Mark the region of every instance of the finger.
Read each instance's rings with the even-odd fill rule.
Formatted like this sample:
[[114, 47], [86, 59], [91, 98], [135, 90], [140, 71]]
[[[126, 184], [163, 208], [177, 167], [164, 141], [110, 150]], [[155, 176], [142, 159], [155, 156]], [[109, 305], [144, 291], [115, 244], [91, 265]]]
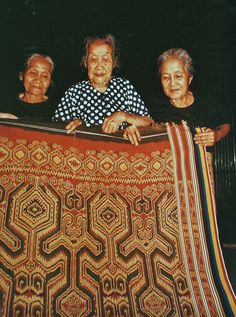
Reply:
[[138, 145], [138, 141], [135, 131], [130, 131], [130, 135], [129, 133], [131, 144], [132, 144], [136, 146]]
[[140, 145], [139, 144], [139, 141], [136, 135], [136, 133], [133, 137], [135, 147], [136, 146]]
[[140, 133], [138, 129], [136, 129], [135, 132], [136, 139], [139, 141], [141, 141], [141, 137]]
[[71, 128], [72, 124], [72, 122], [68, 123], [66, 126], [66, 130], [69, 130]]
[[105, 118], [103, 123], [102, 128], [103, 132], [108, 133], [108, 129], [109, 119], [107, 118]]
[[74, 133], [75, 129], [75, 127], [69, 127], [71, 128], [67, 129], [67, 133], [69, 134]]
[[134, 145], [135, 143], [134, 138], [133, 140], [133, 136], [130, 132], [127, 136], [129, 141], [130, 141], [130, 143]]
[[66, 127], [67, 133], [72, 133], [75, 129], [77, 126], [78, 125], [73, 122], [70, 122]]
[[126, 133], [124, 133], [123, 136], [124, 139], [128, 140], [128, 137]]

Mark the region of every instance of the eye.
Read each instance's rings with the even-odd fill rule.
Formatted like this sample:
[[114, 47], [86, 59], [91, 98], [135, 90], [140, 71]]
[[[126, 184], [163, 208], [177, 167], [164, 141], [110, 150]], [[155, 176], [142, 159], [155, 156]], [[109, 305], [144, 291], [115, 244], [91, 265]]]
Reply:
[[110, 61], [111, 59], [111, 57], [109, 56], [104, 56], [103, 59], [105, 61]]
[[34, 70], [30, 70], [29, 73], [31, 75], [36, 75], [38, 73]]
[[93, 57], [89, 57], [89, 61], [92, 62], [94, 62], [98, 59], [96, 57], [92, 56]]
[[176, 77], [178, 79], [182, 79], [183, 77], [183, 75], [181, 74], [177, 74]]

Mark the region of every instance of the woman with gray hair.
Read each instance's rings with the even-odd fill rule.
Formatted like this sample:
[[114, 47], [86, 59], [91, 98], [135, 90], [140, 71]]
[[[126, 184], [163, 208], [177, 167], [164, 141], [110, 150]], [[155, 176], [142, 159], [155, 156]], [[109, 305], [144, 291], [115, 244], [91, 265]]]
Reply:
[[52, 75], [54, 68], [54, 63], [50, 56], [34, 53], [27, 57], [25, 61], [22, 69], [19, 75], [19, 79], [22, 83], [22, 90], [16, 98], [2, 102], [0, 111], [0, 118], [11, 119], [28, 119], [38, 121], [50, 121], [55, 110], [55, 103], [47, 96], [47, 92], [52, 80]]
[[[213, 145], [228, 134], [230, 130], [230, 124], [227, 123], [227, 119], [223, 115], [216, 112], [216, 104], [211, 106], [211, 102], [207, 98], [202, 99], [195, 95], [190, 89], [190, 85], [193, 79], [194, 70], [192, 60], [187, 51], [181, 48], [171, 48], [160, 55], [157, 61], [163, 90], [166, 98], [151, 100], [149, 103], [151, 107], [151, 116], [155, 122], [173, 122], [177, 124], [181, 123], [184, 119], [190, 126], [197, 127], [205, 127], [204, 132], [195, 135], [195, 142], [204, 146], [209, 147]], [[140, 138], [140, 136], [136, 128], [132, 127], [127, 129], [124, 134], [124, 137], [131, 140], [131, 142], [137, 145]]]
[[102, 128], [105, 133], [115, 133], [118, 129], [122, 128], [124, 124], [134, 124], [137, 126], [149, 125], [152, 121], [149, 117], [148, 111], [140, 96], [129, 81], [120, 77], [112, 76], [114, 69], [118, 67], [118, 56], [115, 43], [115, 38], [109, 34], [103, 37], [87, 38], [85, 42], [85, 54], [82, 59], [82, 64], [87, 70], [88, 76], [88, 80], [76, 83], [66, 91], [55, 113], [53, 120], [67, 122], [66, 128], [69, 133], [76, 129], [79, 125], [83, 124], [88, 127], [96, 125], [102, 125]]

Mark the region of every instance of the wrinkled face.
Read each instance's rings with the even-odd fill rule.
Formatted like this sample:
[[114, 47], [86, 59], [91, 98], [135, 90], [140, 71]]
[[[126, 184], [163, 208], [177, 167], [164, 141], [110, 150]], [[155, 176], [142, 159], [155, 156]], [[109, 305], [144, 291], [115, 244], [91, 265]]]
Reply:
[[30, 61], [28, 69], [26, 70], [21, 79], [23, 79], [23, 83], [26, 94], [27, 93], [30, 95], [40, 96], [44, 96], [51, 82], [51, 77], [52, 67], [51, 65], [45, 58], [41, 57], [35, 57]]
[[185, 69], [184, 64], [181, 60], [175, 58], [171, 58], [166, 61], [163, 64], [161, 68], [161, 81], [164, 92], [170, 99], [177, 100], [182, 100], [187, 94], [189, 87], [193, 77], [189, 74], [189, 72]]
[[96, 88], [99, 90], [106, 89], [108, 85], [111, 78], [113, 68], [113, 64], [112, 47], [109, 45], [101, 41], [95, 41], [89, 46], [88, 50], [88, 54], [87, 58], [86, 65], [88, 69], [88, 76], [94, 88]]

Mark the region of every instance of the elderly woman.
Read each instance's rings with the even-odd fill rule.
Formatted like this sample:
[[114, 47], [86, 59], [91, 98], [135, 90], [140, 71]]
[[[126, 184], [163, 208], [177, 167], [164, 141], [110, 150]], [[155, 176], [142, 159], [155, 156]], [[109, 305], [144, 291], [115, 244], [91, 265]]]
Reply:
[[[186, 121], [190, 126], [197, 127], [205, 127], [204, 132], [197, 134], [194, 138], [196, 143], [209, 147], [227, 135], [230, 129], [230, 125], [227, 123], [227, 119], [209, 107], [210, 105], [209, 101], [201, 99], [190, 91], [190, 87], [193, 77], [193, 67], [192, 60], [188, 53], [183, 49], [179, 48], [171, 48], [160, 55], [158, 59], [159, 71], [161, 78], [161, 82], [166, 99], [160, 100], [155, 100], [150, 103], [151, 107], [155, 110], [151, 114], [151, 116], [155, 122], [168, 122], [181, 123], [182, 120]], [[125, 130], [124, 137], [130, 140], [133, 144], [137, 145], [140, 139], [140, 133], [134, 125]]]
[[51, 121], [52, 116], [55, 110], [54, 108], [54, 104], [50, 98], [46, 94], [51, 82], [52, 73], [54, 69], [54, 63], [52, 59], [48, 56], [40, 54], [31, 54], [26, 60], [24, 64], [23, 69], [19, 75], [20, 82], [21, 80], [23, 84], [23, 91], [18, 95], [16, 99], [1, 104], [0, 118], [15, 119], [33, 119], [39, 121]]
[[118, 66], [118, 60], [115, 42], [113, 35], [108, 35], [101, 38], [88, 38], [85, 43], [85, 55], [82, 59], [82, 63], [88, 71], [88, 80], [77, 83], [67, 90], [56, 111], [53, 119], [56, 121], [62, 121], [69, 122], [65, 128], [71, 133], [77, 127], [82, 124], [88, 127], [95, 125], [101, 125], [104, 132], [109, 133], [113, 133], [117, 131], [123, 123], [134, 124], [138, 126], [148, 125], [153, 121], [148, 117], [149, 113], [140, 96], [129, 81], [112, 75], [113, 70]]

